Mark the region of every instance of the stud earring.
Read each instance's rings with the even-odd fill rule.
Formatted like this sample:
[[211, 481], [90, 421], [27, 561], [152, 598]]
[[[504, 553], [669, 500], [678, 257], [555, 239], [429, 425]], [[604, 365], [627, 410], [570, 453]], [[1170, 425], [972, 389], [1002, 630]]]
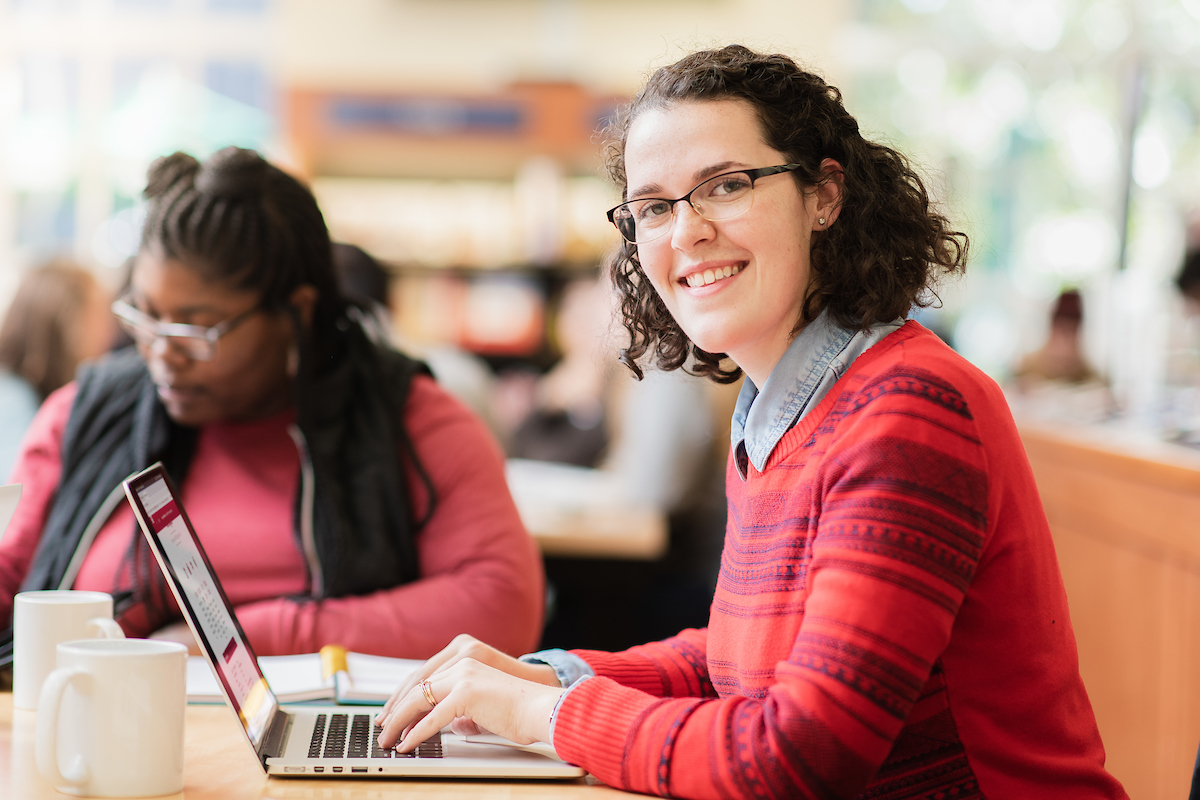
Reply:
[[826, 221], [826, 219], [824, 218], [819, 218], [818, 222], [819, 222], [820, 225], [824, 225]]

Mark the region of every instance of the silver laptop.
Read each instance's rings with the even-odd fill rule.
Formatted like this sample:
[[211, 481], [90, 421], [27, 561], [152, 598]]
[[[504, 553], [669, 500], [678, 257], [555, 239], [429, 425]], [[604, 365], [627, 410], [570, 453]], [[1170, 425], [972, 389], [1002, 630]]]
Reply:
[[255, 656], [175, 490], [160, 463], [124, 481], [124, 488], [138, 521], [184, 615], [213, 670], [229, 707], [235, 712], [260, 765], [269, 775], [337, 778], [393, 776], [463, 778], [578, 778], [585, 772], [558, 759], [548, 745], [520, 747], [494, 736], [460, 737], [446, 731], [420, 745], [412, 755], [378, 748], [373, 714], [356, 707], [321, 706], [282, 709], [260, 669]]

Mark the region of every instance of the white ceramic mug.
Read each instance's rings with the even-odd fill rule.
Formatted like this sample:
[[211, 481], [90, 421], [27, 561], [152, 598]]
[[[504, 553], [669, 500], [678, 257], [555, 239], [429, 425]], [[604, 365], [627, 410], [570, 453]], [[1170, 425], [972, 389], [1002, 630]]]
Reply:
[[35, 749], [38, 771], [62, 793], [92, 797], [152, 797], [183, 791], [184, 734], [187, 647], [179, 643], [140, 639], [92, 639], [58, 644], [58, 666], [47, 678], [41, 692], [35, 728]]
[[99, 635], [109, 638], [123, 638], [124, 634], [118, 624], [113, 621], [113, 603], [111, 595], [101, 592], [62, 590], [21, 592], [15, 596], [13, 618], [14, 633], [13, 692], [13, 707], [24, 709], [36, 709], [41, 688], [46, 677], [56, 666], [56, 647], [59, 643]]

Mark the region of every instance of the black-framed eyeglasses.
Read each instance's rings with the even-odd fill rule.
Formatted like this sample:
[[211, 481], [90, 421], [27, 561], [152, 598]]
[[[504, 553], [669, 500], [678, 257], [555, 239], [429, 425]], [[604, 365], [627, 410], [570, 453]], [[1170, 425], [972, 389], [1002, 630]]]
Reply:
[[259, 305], [210, 327], [176, 323], [164, 323], [149, 316], [132, 305], [124, 299], [119, 299], [112, 304], [111, 308], [120, 326], [140, 345], [151, 347], [160, 339], [176, 347], [190, 359], [201, 361], [209, 361], [215, 357], [218, 341], [252, 315], [262, 310]]
[[742, 215], [753, 206], [753, 191], [756, 180], [767, 176], [791, 171], [800, 168], [800, 164], [783, 165], [723, 173], [703, 181], [682, 197], [676, 199], [656, 198], [642, 198], [621, 203], [607, 212], [608, 218], [627, 241], [636, 244], [643, 244], [660, 238], [668, 233], [676, 204], [686, 200], [698, 215], [709, 221], [727, 220]]

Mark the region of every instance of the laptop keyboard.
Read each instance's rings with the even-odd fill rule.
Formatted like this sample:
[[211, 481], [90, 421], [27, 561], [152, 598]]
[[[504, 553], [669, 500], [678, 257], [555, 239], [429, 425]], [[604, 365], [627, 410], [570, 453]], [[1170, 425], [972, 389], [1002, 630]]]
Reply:
[[307, 754], [311, 758], [442, 758], [442, 747], [440, 733], [418, 746], [414, 752], [401, 754], [391, 749], [384, 750], [379, 748], [371, 714], [318, 714]]

